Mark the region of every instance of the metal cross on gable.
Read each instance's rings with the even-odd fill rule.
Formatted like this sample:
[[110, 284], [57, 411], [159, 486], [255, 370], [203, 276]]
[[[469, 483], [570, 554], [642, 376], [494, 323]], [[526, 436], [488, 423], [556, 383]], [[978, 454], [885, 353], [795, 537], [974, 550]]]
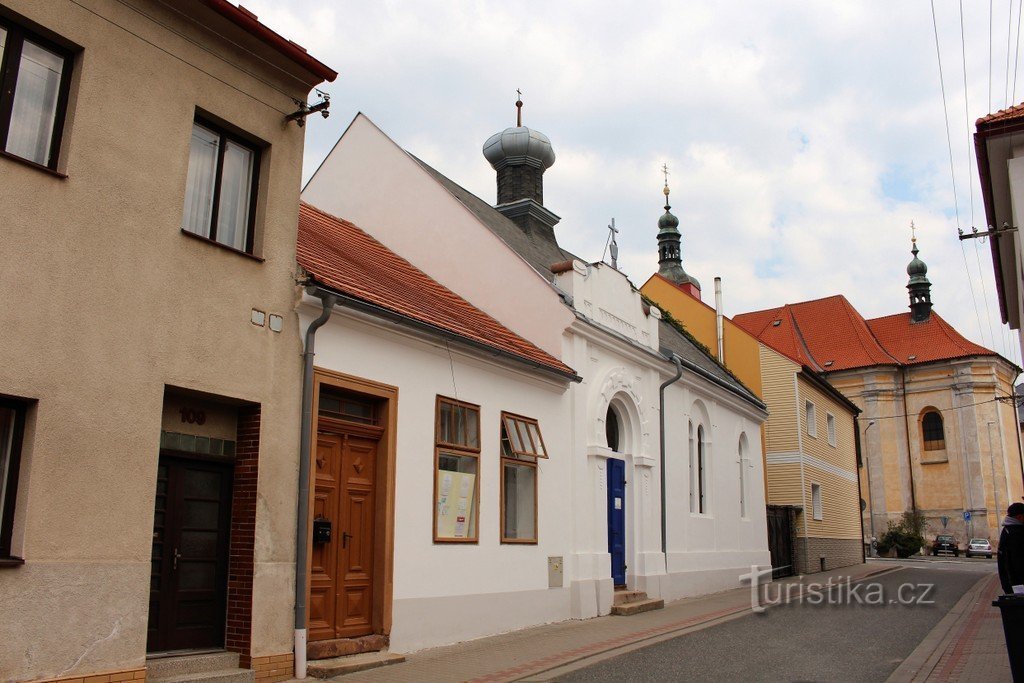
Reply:
[[615, 218], [613, 217], [609, 226], [609, 249], [611, 257], [611, 264], [613, 268], [617, 270], [618, 247], [616, 237], [619, 231], [615, 226]]

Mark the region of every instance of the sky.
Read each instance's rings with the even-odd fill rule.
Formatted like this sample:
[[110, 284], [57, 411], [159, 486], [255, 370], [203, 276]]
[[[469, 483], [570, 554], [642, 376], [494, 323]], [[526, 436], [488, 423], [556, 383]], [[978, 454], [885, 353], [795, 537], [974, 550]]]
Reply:
[[701, 282], [706, 300], [713, 303], [713, 278], [721, 276], [727, 315], [843, 293], [866, 318], [908, 311], [907, 278], [911, 220], [916, 225], [921, 258], [928, 264], [935, 310], [969, 338], [1021, 363], [1016, 334], [1000, 323], [988, 243], [957, 239], [957, 227], [986, 229], [971, 136], [976, 118], [1024, 99], [1024, 63], [1017, 79], [1020, 0], [985, 3], [968, 0], [962, 4], [941, 0], [934, 3], [938, 41], [930, 3], [921, 1], [574, 2], [243, 0], [260, 19], [339, 72], [339, 79], [323, 88], [331, 95], [330, 118], [309, 120], [303, 178], [308, 179], [357, 112], [363, 112], [397, 143], [488, 202], [495, 202], [495, 175], [480, 152], [488, 136], [515, 124], [516, 88], [523, 90], [524, 124], [549, 136], [558, 159], [545, 175], [544, 205], [562, 218], [555, 230], [561, 245], [588, 261], [600, 260], [613, 216], [619, 229], [619, 266], [638, 287], [657, 269], [656, 223], [664, 207], [662, 164], [668, 164], [672, 211], [680, 220], [684, 268]]

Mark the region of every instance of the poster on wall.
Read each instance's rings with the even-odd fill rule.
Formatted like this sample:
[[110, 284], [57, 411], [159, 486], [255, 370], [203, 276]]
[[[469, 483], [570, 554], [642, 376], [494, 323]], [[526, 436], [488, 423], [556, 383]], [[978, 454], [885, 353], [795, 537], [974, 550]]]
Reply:
[[438, 474], [437, 487], [437, 537], [442, 538], [469, 538], [475, 535], [475, 511], [474, 507], [475, 485], [475, 474], [441, 470]]

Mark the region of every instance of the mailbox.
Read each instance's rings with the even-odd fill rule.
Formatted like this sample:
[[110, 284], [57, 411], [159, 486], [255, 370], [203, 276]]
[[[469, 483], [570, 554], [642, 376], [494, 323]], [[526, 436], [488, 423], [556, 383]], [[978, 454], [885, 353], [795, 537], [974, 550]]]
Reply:
[[331, 542], [331, 534], [332, 528], [331, 521], [325, 518], [318, 518], [313, 520], [313, 544], [326, 544]]

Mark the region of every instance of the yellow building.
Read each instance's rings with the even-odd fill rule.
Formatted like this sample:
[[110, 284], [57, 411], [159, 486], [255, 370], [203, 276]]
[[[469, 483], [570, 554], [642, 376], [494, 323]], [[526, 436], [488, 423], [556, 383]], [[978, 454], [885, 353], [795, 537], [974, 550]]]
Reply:
[[996, 542], [1003, 514], [1010, 501], [1021, 499], [1022, 471], [1012, 384], [1021, 369], [999, 355], [964, 338], [931, 309], [930, 284], [915, 244], [908, 267], [911, 312], [865, 320], [842, 295], [736, 316], [737, 323], [757, 332], [762, 340], [777, 347], [785, 337], [795, 339], [806, 364], [823, 372], [829, 382], [862, 410], [857, 423], [862, 448], [861, 489], [865, 501], [864, 528], [867, 535], [878, 537], [906, 511], [916, 510], [926, 516], [928, 540], [942, 532], [955, 534], [962, 550], [971, 537], [981, 537]]
[[[780, 351], [758, 340], [757, 332], [720, 314], [718, 300], [713, 308], [701, 300], [701, 284], [682, 268], [678, 222], [667, 203], [659, 222], [659, 272], [651, 276], [640, 291], [686, 328], [724, 366], [766, 401], [770, 415], [763, 427], [766, 499], [769, 506], [769, 542], [778, 576], [789, 570], [805, 573], [845, 566], [863, 561], [854, 423], [857, 408], [815, 371], [799, 360], [798, 351]], [[814, 406], [809, 423], [806, 405]]]

